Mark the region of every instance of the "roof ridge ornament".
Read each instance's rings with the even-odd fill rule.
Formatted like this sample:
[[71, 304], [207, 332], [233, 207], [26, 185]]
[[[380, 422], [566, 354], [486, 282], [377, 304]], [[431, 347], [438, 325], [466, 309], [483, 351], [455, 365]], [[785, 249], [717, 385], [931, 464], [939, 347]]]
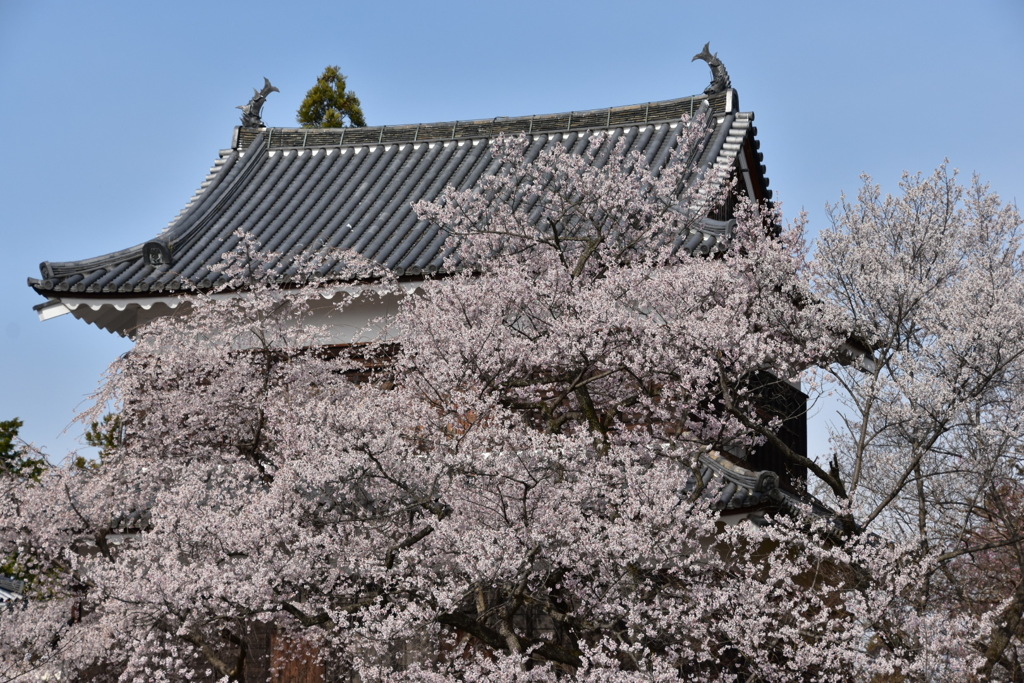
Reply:
[[143, 259], [149, 265], [154, 267], [167, 266], [171, 265], [171, 253], [169, 245], [165, 241], [159, 240], [153, 240], [143, 244]]
[[731, 81], [725, 66], [717, 56], [717, 53], [711, 53], [709, 48], [710, 42], [706, 43], [701, 52], [694, 56], [691, 61], [702, 60], [708, 64], [712, 73], [712, 81], [704, 91], [705, 95], [711, 95], [723, 92], [731, 88]]
[[242, 111], [241, 118], [242, 126], [248, 128], [263, 128], [265, 125], [261, 118], [261, 112], [267, 97], [272, 92], [281, 92], [278, 88], [272, 85], [268, 79], [264, 76], [264, 86], [261, 91], [254, 88], [254, 95], [247, 104], [236, 107]]

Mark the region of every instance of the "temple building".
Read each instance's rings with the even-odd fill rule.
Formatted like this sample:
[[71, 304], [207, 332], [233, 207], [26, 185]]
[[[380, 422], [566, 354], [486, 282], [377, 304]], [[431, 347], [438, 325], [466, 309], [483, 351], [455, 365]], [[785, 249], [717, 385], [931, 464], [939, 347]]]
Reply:
[[[707, 254], [734, 226], [732, 211], [739, 196], [764, 203], [772, 200], [752, 112], [743, 112], [724, 67], [706, 48], [698, 57], [711, 65], [713, 81], [703, 93], [676, 99], [582, 111], [476, 120], [334, 129], [266, 127], [260, 118], [261, 103], [274, 88], [268, 83], [243, 110], [243, 125], [235, 127], [229, 149], [222, 150], [196, 194], [167, 226], [140, 237], [141, 243], [112, 253], [66, 262], [42, 262], [38, 278], [29, 278], [29, 285], [46, 300], [35, 308], [43, 321], [66, 313], [109, 332], [130, 338], [149, 321], [175, 311], [191, 293], [222, 289], [217, 263], [238, 244], [240, 231], [252, 236], [273, 259], [286, 283], [302, 256], [330, 250], [353, 251], [395, 273], [408, 295], [427, 276], [442, 275], [452, 248], [443, 229], [417, 216], [414, 203], [437, 198], [445, 187], [474, 188], [481, 179], [501, 171], [490, 152], [499, 135], [525, 135], [530, 160], [555, 146], [584, 150], [593, 135], [606, 134], [645, 156], [654, 169], [664, 164], [677, 145], [682, 116], [696, 117], [707, 124], [706, 141], [690, 172], [733, 184], [733, 196], [679, 240], [683, 250]], [[806, 474], [766, 447], [741, 458], [713, 452], [701, 456], [701, 481], [719, 480], [716, 504], [728, 521], [807, 504], [825, 512], [804, 490]], [[348, 280], [339, 266], [326, 297], [354, 297], [342, 314], [328, 304], [322, 310], [331, 331], [327, 344], [347, 344], [393, 301], [358, 296], [366, 284]], [[790, 395], [770, 399], [796, 402], [779, 435], [797, 452], [806, 454], [804, 395], [794, 388]], [[273, 633], [267, 632], [252, 667], [264, 672], [274, 654]]]
[[[495, 119], [371, 127], [326, 129], [237, 126], [229, 149], [222, 150], [202, 185], [176, 218], [139, 244], [111, 253], [69, 262], [42, 262], [39, 278], [29, 278], [29, 285], [47, 300], [35, 308], [43, 320], [67, 313], [105, 330], [128, 337], [148, 321], [177, 307], [184, 293], [218, 287], [218, 274], [210, 268], [237, 244], [236, 230], [245, 230], [269, 252], [281, 254], [276, 264], [286, 273], [296, 256], [330, 248], [353, 251], [391, 270], [411, 286], [425, 274], [438, 272], [447, 254], [444, 231], [417, 217], [413, 203], [436, 198], [444, 187], [471, 188], [482, 178], [498, 171], [489, 150], [497, 135], [527, 135], [530, 159], [556, 144], [583, 150], [591, 136], [603, 132], [626, 140], [627, 151], [641, 151], [655, 169], [674, 150], [681, 115], [700, 116], [709, 124], [707, 143], [692, 172], [716, 173], [725, 183], [737, 178], [737, 191], [758, 202], [771, 198], [751, 112], [740, 112], [738, 94], [731, 88], [716, 90], [714, 82], [708, 93], [671, 100], [593, 110]], [[702, 229], [684, 237], [684, 248], [694, 251], [709, 249], [729, 228], [729, 205], [704, 219]], [[349, 284], [339, 279], [339, 295], [351, 295]], [[250, 124], [263, 122], [248, 113], [242, 117]], [[348, 341], [340, 331], [337, 342]]]
[[[408, 294], [425, 276], [440, 274], [450, 250], [444, 230], [418, 217], [413, 207], [417, 201], [435, 199], [445, 187], [472, 188], [485, 176], [500, 172], [490, 153], [492, 143], [501, 135], [526, 135], [528, 159], [556, 145], [584, 150], [593, 135], [606, 134], [644, 155], [654, 169], [665, 162], [676, 146], [681, 117], [697, 117], [707, 124], [705, 144], [691, 171], [734, 184], [733, 197], [680, 239], [682, 248], [695, 253], [708, 252], [733, 226], [731, 211], [739, 195], [761, 203], [772, 197], [752, 113], [741, 111], [738, 97], [721, 62], [706, 49], [696, 57], [710, 64], [713, 80], [703, 93], [676, 99], [592, 110], [491, 119], [334, 129], [265, 127], [259, 115], [266, 96], [277, 89], [268, 82], [243, 109], [242, 124], [234, 129], [231, 147], [220, 152], [204, 182], [177, 217], [137, 245], [103, 255], [67, 262], [42, 262], [39, 278], [29, 278], [29, 285], [47, 300], [36, 307], [42, 321], [67, 313], [107, 331], [130, 337], [149, 321], [175, 310], [190, 292], [216, 290], [223, 284], [214, 266], [237, 245], [239, 230], [251, 235], [274, 260], [286, 281], [301, 256], [332, 249], [353, 251], [395, 273]], [[723, 458], [706, 457], [707, 476], [720, 475], [734, 485], [723, 490], [723, 508], [786, 504], [777, 488], [800, 493], [805, 472], [795, 472], [767, 450], [740, 466]], [[322, 321], [331, 331], [327, 344], [347, 344], [390, 304], [386, 297], [358, 297], [364, 285], [346, 280], [340, 268], [329, 297], [354, 297], [341, 314], [325, 300]], [[784, 426], [786, 440], [802, 453], [807, 453], [803, 411], [795, 410], [798, 417]]]

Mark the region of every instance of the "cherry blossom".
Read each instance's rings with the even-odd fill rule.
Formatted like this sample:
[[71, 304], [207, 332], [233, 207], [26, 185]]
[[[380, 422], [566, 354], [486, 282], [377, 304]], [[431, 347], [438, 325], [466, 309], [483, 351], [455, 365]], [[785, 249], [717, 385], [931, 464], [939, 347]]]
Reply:
[[[203, 294], [141, 330], [135, 350], [113, 363], [88, 421], [114, 407], [126, 433], [96, 468], [53, 468], [36, 483], [1, 480], [0, 549], [28, 581], [25, 601], [0, 613], [0, 680], [253, 680], [254, 643], [261, 632], [293, 639], [292, 656], [317, 658], [335, 680], [357, 674], [362, 681], [733, 681], [960, 680], [1007, 673], [1016, 661], [1016, 632], [992, 655], [1018, 605], [1000, 588], [977, 610], [959, 608], [963, 580], [944, 572], [1006, 530], [977, 510], [1015, 471], [1022, 305], [1017, 216], [976, 185], [961, 199], [950, 175], [907, 179], [905, 198], [885, 201], [870, 184], [856, 204], [843, 203], [812, 264], [799, 225], [786, 229], [774, 208], [740, 203], [728, 225], [705, 222], [729, 189], [691, 172], [703, 131], [684, 120], [675, 154], [655, 167], [603, 136], [584, 149], [559, 148], [526, 163], [524, 138], [502, 139], [492, 151], [502, 171], [468, 192], [450, 190], [418, 212], [449, 231], [457, 249], [444, 277], [424, 280], [371, 342], [324, 349], [312, 310], [407, 292], [385, 274], [360, 270], [363, 289], [339, 296], [336, 279], [312, 276], [285, 286], [261, 261], [259, 245], [245, 239], [223, 264], [229, 285]], [[719, 480], [700, 481], [702, 459], [713, 453], [739, 467], [767, 443], [804, 469], [831, 512], [801, 492], [743, 521], [722, 517]], [[781, 441], [777, 431], [786, 417], [762, 397], [816, 367], [849, 394], [852, 410], [833, 438], [834, 462], [817, 463]], [[681, 238], [704, 230], [709, 237], [693, 252], [680, 248]]]

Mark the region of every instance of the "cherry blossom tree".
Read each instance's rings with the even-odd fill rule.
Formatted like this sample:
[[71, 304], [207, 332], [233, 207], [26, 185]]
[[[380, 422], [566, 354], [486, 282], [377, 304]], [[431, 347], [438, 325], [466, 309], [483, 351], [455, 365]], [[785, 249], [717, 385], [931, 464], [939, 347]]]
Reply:
[[[704, 130], [683, 120], [674, 155], [654, 168], [613, 137], [596, 136], [582, 149], [566, 144], [527, 162], [529, 139], [502, 139], [492, 151], [502, 170], [471, 191], [448, 190], [419, 214], [448, 230], [457, 249], [444, 277], [425, 281], [371, 343], [327, 348], [309, 314], [314, 307], [346, 305], [316, 263], [284, 282], [244, 235], [222, 265], [230, 282], [142, 329], [135, 350], [113, 364], [89, 422], [116, 406], [122, 431], [97, 468], [52, 468], [35, 483], [1, 481], [0, 548], [27, 582], [26, 600], [0, 613], [0, 680], [85, 676], [93, 680], [253, 680], [256, 635], [272, 630], [296, 657], [313, 657], [337, 679], [356, 674], [364, 681], [962, 680], [1012, 671], [1015, 599], [994, 582], [983, 606], [965, 611], [957, 566], [1007, 546], [999, 518], [973, 511], [1013, 480], [1016, 351], [988, 347], [1024, 319], [1002, 304], [1019, 281], [1015, 217], [980, 188], [951, 201], [947, 223], [910, 220], [869, 240], [868, 206], [887, 204], [868, 189], [857, 205], [841, 206], [812, 266], [798, 226], [784, 230], [774, 209], [739, 204], [734, 225], [709, 249], [688, 252], [679, 246], [725, 198], [720, 183], [691, 171]], [[725, 525], [718, 508], [719, 483], [701, 480], [701, 458], [713, 453], [740, 462], [768, 442], [816, 478], [836, 513], [797, 504], [759, 521]], [[778, 438], [783, 415], [761, 397], [812, 367], [824, 367], [854, 403], [830, 464], [811, 461]], [[362, 274], [364, 298], [400, 291], [386, 274]], [[932, 180], [910, 180], [907, 201], [933, 212]]]
[[860, 526], [916, 543], [939, 559], [925, 589], [950, 601], [950, 609], [976, 611], [980, 606], [998, 607], [999, 613], [990, 633], [978, 640], [987, 660], [982, 671], [988, 677], [1000, 666], [1017, 680], [1021, 677], [1019, 624], [1024, 613], [1024, 586], [1019, 579], [1024, 560], [1020, 508], [1022, 416], [1024, 396], [1024, 268], [1021, 218], [1015, 207], [1003, 204], [977, 177], [967, 187], [944, 165], [931, 176], [905, 175], [899, 196], [884, 196], [868, 177], [856, 201], [844, 199], [832, 209], [833, 228], [819, 236], [815, 278], [816, 291], [841, 307], [856, 334], [872, 351], [847, 367], [833, 366], [828, 379], [846, 403], [842, 421], [831, 435], [837, 478], [846, 482], [844, 488], [830, 487]]

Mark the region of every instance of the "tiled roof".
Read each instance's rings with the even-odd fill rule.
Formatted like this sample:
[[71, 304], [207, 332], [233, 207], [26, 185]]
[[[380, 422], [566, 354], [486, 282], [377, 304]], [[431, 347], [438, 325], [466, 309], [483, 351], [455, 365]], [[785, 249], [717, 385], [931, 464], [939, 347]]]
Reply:
[[[655, 165], [665, 159], [675, 144], [680, 115], [703, 112], [713, 124], [700, 166], [730, 174], [756, 155], [754, 173], [763, 191], [767, 187], [753, 135], [752, 115], [735, 112], [735, 91], [631, 106], [561, 114], [428, 124], [338, 129], [236, 129], [234, 147], [221, 152], [205, 182], [179, 216], [150, 241], [111, 254], [70, 262], [45, 262], [40, 265], [41, 279], [29, 279], [30, 285], [52, 301], [65, 297], [139, 300], [148, 297], [172, 296], [193, 284], [203, 288], [215, 286], [217, 274], [209, 269], [235, 244], [234, 233], [241, 228], [254, 236], [268, 252], [280, 253], [285, 270], [297, 254], [327, 247], [350, 249], [410, 278], [439, 269], [447, 253], [442, 229], [418, 218], [411, 206], [418, 200], [436, 198], [444, 186], [471, 187], [483, 176], [497, 171], [490, 153], [490, 141], [499, 134], [523, 133], [529, 136], [528, 154], [533, 157], [552, 145], [583, 145], [595, 131], [609, 131], [612, 142], [624, 137], [630, 150], [640, 150]], [[715, 240], [714, 229], [689, 236], [689, 247]]]
[[726, 514], [765, 509], [788, 513], [806, 507], [821, 518], [834, 518], [834, 513], [818, 500], [807, 494], [799, 494], [781, 487], [779, 475], [771, 470], [752, 470], [720, 453], [712, 451], [701, 455], [698, 459], [696, 470], [687, 483], [686, 490], [692, 492], [700, 489], [703, 495], [712, 496], [712, 507]]
[[8, 602], [16, 600], [22, 597], [23, 582], [1, 575], [0, 576], [0, 603]]

